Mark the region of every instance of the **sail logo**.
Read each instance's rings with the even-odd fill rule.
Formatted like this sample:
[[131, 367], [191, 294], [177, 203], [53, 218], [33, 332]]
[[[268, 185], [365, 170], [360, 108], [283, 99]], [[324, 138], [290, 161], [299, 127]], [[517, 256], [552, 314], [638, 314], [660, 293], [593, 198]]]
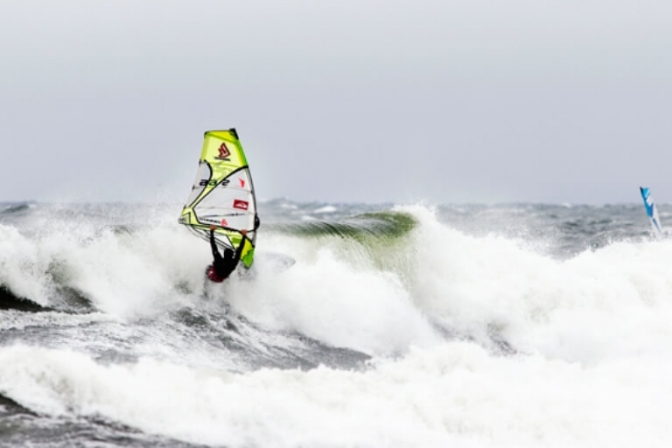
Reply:
[[216, 157], [217, 159], [224, 160], [230, 160], [227, 158], [231, 155], [230, 151], [226, 145], [223, 141], [218, 150], [220, 155]]
[[[198, 186], [203, 187], [209, 186], [213, 187], [217, 186], [218, 182], [219, 181], [215, 180], [201, 179]], [[225, 187], [231, 182], [227, 179], [225, 179], [221, 181], [220, 185], [224, 187]]]
[[235, 199], [233, 203], [233, 208], [244, 210], [248, 210], [249, 205], [250, 204], [246, 201]]
[[245, 180], [240, 178], [238, 179], [240, 183], [240, 187], [243, 188], [245, 187]]
[[228, 226], [228, 223], [226, 219], [224, 218], [222, 218], [221, 222], [220, 222], [222, 226]]

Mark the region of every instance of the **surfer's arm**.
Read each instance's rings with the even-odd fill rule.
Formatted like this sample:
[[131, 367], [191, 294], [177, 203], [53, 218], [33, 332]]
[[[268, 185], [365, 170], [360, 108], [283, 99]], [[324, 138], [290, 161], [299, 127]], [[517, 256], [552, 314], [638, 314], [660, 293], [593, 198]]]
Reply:
[[247, 236], [246, 237], [247, 231], [245, 230], [241, 230], [242, 237], [241, 241], [234, 255], [233, 260], [233, 268], [231, 269], [235, 270], [240, 260]]
[[239, 246], [236, 250], [234, 260], [235, 258], [236, 264], [240, 259], [244, 246], [245, 246], [245, 242], [247, 238], [246, 234], [247, 232], [242, 230], [241, 235], [242, 233], [242, 238], [241, 242]]
[[214, 230], [215, 229], [211, 228], [210, 233], [210, 241], [212, 253], [213, 257], [215, 261], [221, 260], [221, 255], [219, 251], [215, 242], [214, 234]]

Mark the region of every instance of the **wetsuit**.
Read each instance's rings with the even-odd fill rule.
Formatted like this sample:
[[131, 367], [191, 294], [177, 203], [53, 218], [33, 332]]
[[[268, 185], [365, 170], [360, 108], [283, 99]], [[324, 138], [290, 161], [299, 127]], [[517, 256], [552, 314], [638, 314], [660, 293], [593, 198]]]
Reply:
[[226, 279], [236, 268], [243, 250], [245, 239], [244, 237], [236, 252], [229, 248], [225, 248], [223, 256], [220, 254], [214, 239], [214, 230], [210, 230], [210, 240], [213, 257], [214, 260], [212, 265], [208, 267], [207, 274], [211, 281], [220, 282]]

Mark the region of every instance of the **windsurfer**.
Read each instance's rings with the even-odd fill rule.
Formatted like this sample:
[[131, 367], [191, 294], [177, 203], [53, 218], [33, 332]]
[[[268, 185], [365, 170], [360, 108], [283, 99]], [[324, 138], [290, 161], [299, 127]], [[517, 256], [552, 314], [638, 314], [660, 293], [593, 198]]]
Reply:
[[241, 234], [243, 235], [243, 239], [237, 250], [235, 252], [229, 248], [225, 248], [223, 256], [220, 254], [215, 242], [214, 235], [215, 226], [210, 226], [210, 241], [213, 257], [213, 263], [209, 265], [206, 271], [207, 276], [211, 281], [219, 283], [225, 280], [236, 268], [240, 258], [245, 242], [247, 231], [245, 230], [241, 230]]

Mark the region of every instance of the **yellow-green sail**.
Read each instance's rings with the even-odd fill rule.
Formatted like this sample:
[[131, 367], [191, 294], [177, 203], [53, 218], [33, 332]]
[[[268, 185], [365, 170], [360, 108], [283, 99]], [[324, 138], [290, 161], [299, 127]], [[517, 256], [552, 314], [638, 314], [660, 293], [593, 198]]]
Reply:
[[[203, 238], [209, 239], [210, 225], [216, 226], [215, 237], [219, 246], [237, 249], [244, 240], [244, 246], [240, 260], [247, 269], [252, 265], [254, 254], [254, 244], [256, 239], [255, 224], [257, 220], [257, 208], [253, 185], [247, 160], [235, 129], [220, 131], [207, 131], [205, 135], [196, 178], [192, 191], [182, 211], [179, 221]], [[241, 230], [247, 230], [247, 239], [243, 240]]]

